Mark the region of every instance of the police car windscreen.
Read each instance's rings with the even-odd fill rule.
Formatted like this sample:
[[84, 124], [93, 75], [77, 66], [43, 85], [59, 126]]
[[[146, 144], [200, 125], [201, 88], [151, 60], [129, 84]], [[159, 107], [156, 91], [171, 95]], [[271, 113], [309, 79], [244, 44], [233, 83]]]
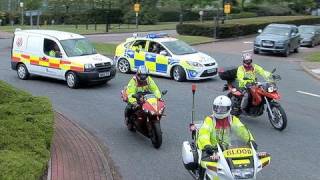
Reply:
[[173, 54], [178, 55], [190, 54], [197, 53], [197, 51], [193, 48], [184, 42], [179, 40], [175, 41], [173, 41], [163, 42], [163, 43]]
[[63, 40], [62, 39], [61, 44], [65, 51], [67, 55], [67, 56], [71, 57], [89, 55], [93, 54], [97, 54], [97, 53], [95, 49], [92, 45], [92, 44], [88, 42], [85, 38], [81, 38], [83, 39], [75, 39]]

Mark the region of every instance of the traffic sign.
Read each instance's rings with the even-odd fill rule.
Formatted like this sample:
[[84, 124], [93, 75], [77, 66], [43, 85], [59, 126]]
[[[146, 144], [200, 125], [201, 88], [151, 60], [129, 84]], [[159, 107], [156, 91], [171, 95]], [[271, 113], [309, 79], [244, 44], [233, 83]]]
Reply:
[[38, 10], [30, 10], [32, 11], [27, 11], [25, 12], [26, 16], [38, 16], [42, 15], [42, 11]]
[[224, 13], [226, 14], [230, 14], [231, 12], [231, 4], [230, 3], [226, 3], [224, 6]]
[[139, 3], [135, 3], [134, 6], [134, 10], [135, 12], [139, 12], [140, 10], [140, 4]]

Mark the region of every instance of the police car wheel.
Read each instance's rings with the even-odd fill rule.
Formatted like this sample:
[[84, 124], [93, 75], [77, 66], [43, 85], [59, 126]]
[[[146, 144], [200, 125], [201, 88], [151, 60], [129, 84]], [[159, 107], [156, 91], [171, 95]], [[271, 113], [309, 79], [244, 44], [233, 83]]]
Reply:
[[67, 73], [66, 77], [67, 85], [69, 88], [74, 88], [72, 89], [78, 88], [80, 83], [79, 84], [79, 80], [77, 76], [74, 72], [71, 71]]
[[173, 79], [180, 82], [184, 81], [186, 78], [185, 72], [183, 68], [181, 66], [178, 66], [174, 67], [172, 74]]
[[130, 62], [129, 64], [128, 60], [124, 59], [120, 59], [118, 63], [118, 68], [121, 73], [129, 73], [130, 71]]
[[23, 64], [19, 64], [17, 68], [17, 74], [20, 79], [25, 80], [29, 78], [29, 73], [27, 67]]

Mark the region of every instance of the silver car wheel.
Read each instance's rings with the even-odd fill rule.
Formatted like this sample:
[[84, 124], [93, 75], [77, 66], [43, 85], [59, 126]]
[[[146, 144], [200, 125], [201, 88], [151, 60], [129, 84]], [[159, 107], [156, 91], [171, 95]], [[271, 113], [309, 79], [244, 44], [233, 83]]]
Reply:
[[173, 72], [173, 76], [176, 81], [180, 80], [179, 68], [177, 67], [176, 67]]
[[24, 79], [26, 76], [26, 70], [23, 66], [19, 66], [18, 71], [18, 75], [20, 79]]
[[71, 73], [69, 73], [67, 77], [67, 83], [69, 87], [74, 87], [75, 83], [75, 78], [73, 74]]
[[118, 64], [118, 68], [121, 73], [125, 73], [129, 72], [130, 66], [129, 62], [125, 59], [121, 59]]

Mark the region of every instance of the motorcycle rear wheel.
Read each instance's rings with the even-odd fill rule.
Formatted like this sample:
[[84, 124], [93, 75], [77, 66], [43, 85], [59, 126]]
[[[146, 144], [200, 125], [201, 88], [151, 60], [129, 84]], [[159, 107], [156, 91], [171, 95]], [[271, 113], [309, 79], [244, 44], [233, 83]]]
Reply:
[[162, 134], [161, 130], [160, 123], [158, 120], [156, 123], [155, 121], [152, 125], [152, 130], [151, 141], [155, 149], [156, 147], [156, 149], [160, 148], [160, 147], [162, 143]]
[[284, 130], [286, 128], [287, 124], [287, 118], [286, 114], [284, 110], [279, 103], [278, 103], [272, 102], [274, 103], [270, 103], [270, 107], [274, 117], [274, 119], [273, 120], [268, 110], [268, 114], [269, 120], [272, 126], [276, 129], [280, 131]]

